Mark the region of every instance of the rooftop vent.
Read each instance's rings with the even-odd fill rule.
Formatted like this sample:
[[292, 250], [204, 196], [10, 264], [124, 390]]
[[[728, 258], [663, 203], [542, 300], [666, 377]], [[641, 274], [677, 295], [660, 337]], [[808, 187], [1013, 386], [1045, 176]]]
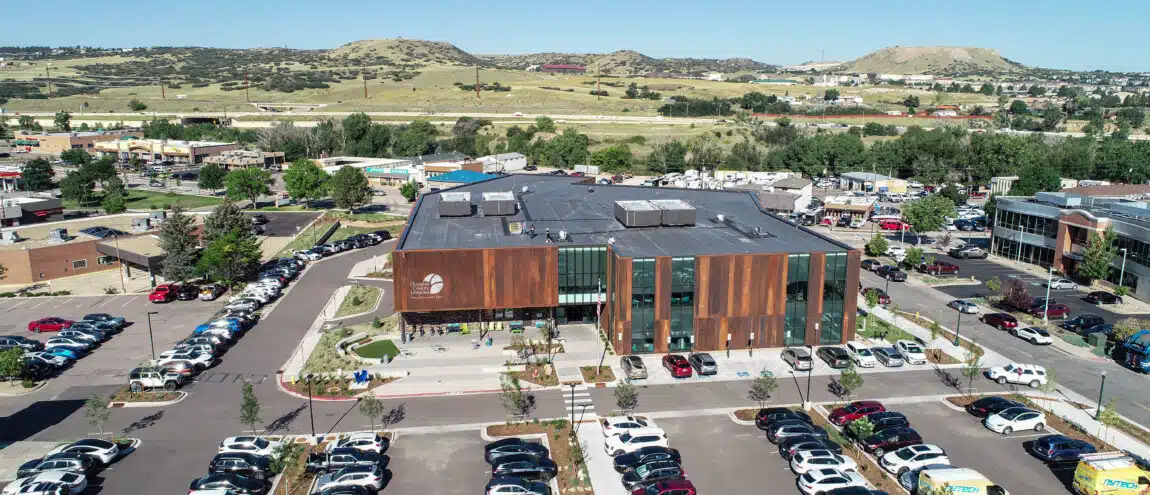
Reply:
[[651, 227], [660, 225], [662, 213], [660, 209], [649, 201], [641, 200], [624, 200], [615, 202], [614, 207], [615, 218], [626, 227], [630, 228], [635, 227]]
[[481, 204], [485, 216], [508, 215], [515, 215], [518, 203], [511, 191], [501, 191], [499, 192], [483, 192]]
[[453, 217], [468, 216], [472, 215], [471, 196], [469, 192], [444, 192], [439, 195], [438, 209], [440, 217]]
[[49, 243], [61, 243], [67, 241], [69, 238], [67, 231], [68, 229], [58, 228], [56, 229], [51, 229], [49, 232], [49, 238], [48, 236]]
[[0, 233], [0, 244], [13, 244], [22, 240], [16, 230], [9, 230]]
[[1039, 202], [1051, 204], [1063, 207], [1076, 207], [1081, 206], [1081, 197], [1059, 192], [1039, 192], [1035, 194], [1035, 200], [1039, 201]]
[[677, 199], [664, 199], [662, 200], [651, 200], [650, 203], [661, 209], [661, 224], [667, 226], [684, 226], [695, 225], [696, 221], [696, 212], [695, 208], [685, 201]]

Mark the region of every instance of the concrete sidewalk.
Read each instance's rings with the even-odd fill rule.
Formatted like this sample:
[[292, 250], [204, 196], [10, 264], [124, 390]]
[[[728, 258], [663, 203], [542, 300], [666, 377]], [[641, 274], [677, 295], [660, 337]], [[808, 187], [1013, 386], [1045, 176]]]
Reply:
[[586, 468], [591, 481], [592, 487], [596, 495], [627, 495], [628, 493], [621, 484], [619, 474], [615, 472], [613, 458], [605, 450], [605, 441], [601, 426], [598, 422], [590, 422], [578, 424], [577, 434], [579, 441], [585, 447], [586, 463]]
[[[919, 325], [909, 318], [902, 316], [895, 317], [894, 313], [880, 306], [876, 306], [871, 312], [876, 317], [911, 334], [926, 344], [928, 348], [940, 350], [961, 362], [967, 359], [968, 352], [965, 348], [955, 345], [953, 341], [940, 337], [931, 342], [930, 335], [930, 330]], [[982, 345], [984, 352], [982, 359], [984, 367], [992, 367], [1008, 364], [1014, 361]], [[959, 334], [961, 341], [972, 342], [967, 338]], [[945, 326], [940, 327], [954, 334], [952, 329]]]

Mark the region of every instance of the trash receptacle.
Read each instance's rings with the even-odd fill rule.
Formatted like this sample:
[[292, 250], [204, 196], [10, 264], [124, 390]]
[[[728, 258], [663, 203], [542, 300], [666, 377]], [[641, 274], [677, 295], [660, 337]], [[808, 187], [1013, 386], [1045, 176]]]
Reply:
[[1107, 335], [1101, 332], [1097, 332], [1089, 335], [1087, 340], [1091, 347], [1098, 348], [1102, 348], [1106, 345], [1107, 341]]

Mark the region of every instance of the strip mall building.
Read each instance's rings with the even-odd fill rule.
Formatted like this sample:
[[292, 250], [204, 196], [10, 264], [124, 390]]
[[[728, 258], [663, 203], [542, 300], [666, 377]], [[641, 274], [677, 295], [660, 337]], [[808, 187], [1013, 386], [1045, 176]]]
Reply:
[[860, 253], [845, 245], [780, 219], [763, 208], [753, 193], [592, 184], [590, 179], [533, 175], [510, 175], [422, 195], [394, 251], [395, 305], [406, 325], [422, 323], [543, 323], [600, 322], [617, 353], [622, 354], [840, 344], [854, 338]]

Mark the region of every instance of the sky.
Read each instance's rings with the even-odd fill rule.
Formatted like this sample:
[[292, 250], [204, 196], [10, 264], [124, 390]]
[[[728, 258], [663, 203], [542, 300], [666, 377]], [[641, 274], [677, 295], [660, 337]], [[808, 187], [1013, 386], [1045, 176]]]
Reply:
[[1080, 70], [1150, 71], [1150, 38], [1143, 29], [1150, 18], [1150, 1], [985, 0], [868, 0], [801, 2], [714, 0], [627, 0], [599, 1], [443, 0], [399, 1], [330, 0], [324, 2], [293, 0], [201, 0], [189, 3], [157, 1], [112, 4], [87, 0], [52, 1], [52, 10], [68, 14], [51, 22], [8, 22], [0, 31], [0, 45], [96, 46], [111, 47], [171, 46], [331, 48], [360, 39], [401, 37], [449, 42], [473, 54], [554, 52], [603, 53], [629, 48], [653, 57], [750, 58], [766, 63], [790, 64], [819, 59], [846, 61], [887, 46], [954, 45], [993, 48], [1009, 59], [1031, 66]]

